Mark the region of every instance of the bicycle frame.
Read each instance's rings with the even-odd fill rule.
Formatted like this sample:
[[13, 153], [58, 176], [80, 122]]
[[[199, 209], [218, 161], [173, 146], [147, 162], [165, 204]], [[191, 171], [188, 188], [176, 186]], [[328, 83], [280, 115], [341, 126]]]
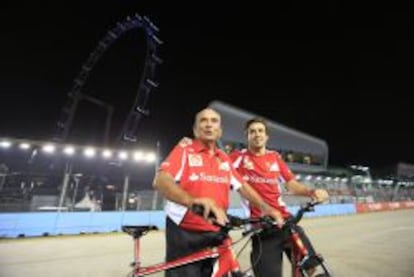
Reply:
[[[239, 269], [239, 265], [233, 254], [231, 247], [231, 240], [228, 238], [223, 241], [222, 245], [216, 247], [203, 249], [198, 251], [194, 253], [172, 261], [161, 263], [155, 265], [144, 267], [140, 267], [139, 254], [139, 250], [134, 252], [138, 254], [135, 262], [134, 273], [134, 277], [145, 276], [177, 267], [183, 265], [192, 263], [211, 258], [218, 258], [217, 263], [221, 264], [218, 271], [214, 272], [213, 277], [220, 277], [224, 274], [232, 271], [237, 272]], [[140, 245], [138, 241], [136, 241], [136, 245]]]
[[[220, 245], [202, 249], [193, 253], [174, 260], [144, 267], [141, 267], [140, 254], [140, 238], [149, 231], [158, 229], [154, 226], [122, 226], [123, 231], [133, 236], [134, 240], [134, 260], [131, 265], [133, 266], [133, 277], [141, 277], [175, 268], [184, 265], [193, 263], [207, 259], [216, 258], [217, 260], [214, 265], [212, 277], [221, 277], [226, 274], [230, 273], [234, 277], [251, 276], [247, 273], [242, 273], [238, 262], [234, 254], [232, 247], [233, 243], [230, 237], [225, 238]], [[314, 206], [319, 203], [314, 202], [310, 202], [300, 208], [296, 215], [287, 220], [283, 228], [289, 233], [289, 246], [291, 255], [292, 277], [305, 277], [310, 276], [303, 265], [311, 258], [317, 260], [317, 266], [321, 267], [323, 272], [316, 275], [313, 277], [331, 277], [332, 275], [324, 260], [320, 254], [310, 255], [299, 234], [297, 224], [301, 219], [305, 212], [312, 211]], [[254, 227], [243, 233], [244, 237], [259, 233], [264, 229], [270, 227], [274, 224], [268, 217], [249, 219], [243, 219], [228, 215], [230, 222], [228, 225], [222, 228], [223, 232], [227, 233], [236, 227], [240, 227], [247, 224], [253, 224]]]
[[[134, 242], [134, 260], [131, 264], [133, 267], [133, 277], [146, 276], [155, 273], [164, 271], [188, 264], [211, 258], [217, 258], [213, 270], [212, 277], [221, 277], [229, 272], [235, 277], [245, 275], [240, 271], [240, 267], [232, 248], [233, 243], [230, 237], [225, 238], [220, 245], [213, 247], [208, 247], [174, 260], [144, 267], [141, 267], [140, 254], [140, 238], [149, 231], [158, 229], [154, 226], [122, 226], [123, 231], [133, 236]], [[226, 233], [236, 227], [256, 221], [241, 219], [235, 217], [231, 217], [235, 223], [229, 225], [222, 230]]]

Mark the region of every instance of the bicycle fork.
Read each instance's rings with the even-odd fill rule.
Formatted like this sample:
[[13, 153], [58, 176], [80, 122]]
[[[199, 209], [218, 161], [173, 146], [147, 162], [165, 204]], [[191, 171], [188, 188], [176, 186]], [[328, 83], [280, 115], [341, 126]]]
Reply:
[[[292, 272], [292, 277], [308, 277], [313, 276], [313, 273], [310, 273], [309, 270], [314, 271], [314, 267], [305, 270], [305, 263], [311, 258], [307, 249], [300, 237], [298, 232], [294, 230], [291, 230], [291, 239], [293, 244], [292, 249], [292, 265], [293, 263]], [[315, 253], [315, 257], [311, 257], [318, 260], [318, 265], [322, 267], [323, 272], [316, 275], [313, 277], [328, 277], [332, 276], [332, 275], [325, 262], [321, 255]]]

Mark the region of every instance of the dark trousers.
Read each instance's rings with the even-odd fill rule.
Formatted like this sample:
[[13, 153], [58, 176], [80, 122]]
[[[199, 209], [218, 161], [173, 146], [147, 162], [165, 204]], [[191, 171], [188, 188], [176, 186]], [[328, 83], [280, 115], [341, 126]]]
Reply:
[[[198, 250], [202, 249], [206, 247], [219, 245], [224, 238], [220, 233], [214, 232], [194, 232], [185, 230], [176, 225], [172, 220], [167, 217], [166, 228], [166, 260], [170, 261], [183, 256], [191, 254]], [[167, 271], [165, 277], [211, 277], [212, 272], [215, 259], [207, 259], [201, 261], [181, 266]]]
[[[282, 262], [283, 252], [285, 252], [290, 259], [291, 254], [290, 251], [288, 234], [284, 233], [279, 230], [268, 230], [253, 236], [252, 241], [251, 263], [256, 277], [266, 277], [270, 276], [275, 277], [282, 277]], [[308, 238], [300, 226], [295, 226], [296, 229], [302, 241], [308, 250], [310, 255], [314, 255], [315, 252]]]

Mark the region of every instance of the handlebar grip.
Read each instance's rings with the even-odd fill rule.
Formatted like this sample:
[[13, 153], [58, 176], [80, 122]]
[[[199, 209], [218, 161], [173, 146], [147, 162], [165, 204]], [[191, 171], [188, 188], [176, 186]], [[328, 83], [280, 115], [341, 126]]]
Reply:
[[229, 220], [229, 224], [234, 227], [240, 227], [248, 223], [249, 221], [249, 219], [245, 219], [235, 216], [231, 215], [227, 215], [227, 216]]
[[[193, 204], [191, 207], [191, 211], [196, 214], [200, 216], [203, 216], [204, 214], [204, 209], [203, 205], [197, 204]], [[211, 210], [208, 216], [208, 218], [212, 218], [213, 220], [215, 217], [213, 212], [212, 214]]]
[[[226, 225], [227, 228], [239, 227], [248, 224], [250, 221], [250, 219], [245, 219], [235, 216], [231, 215], [227, 215], [229, 221]], [[204, 208], [202, 205], [198, 204], [193, 204], [191, 208], [191, 211], [196, 214], [200, 216], [203, 216], [204, 212]], [[208, 216], [209, 219], [210, 217], [214, 221], [215, 217], [213, 213], [211, 211]], [[217, 226], [224, 227], [220, 225], [219, 225]], [[215, 224], [214, 222], [212, 223]]]
[[305, 211], [306, 212], [310, 211], [314, 211], [315, 210], [314, 207], [315, 206], [321, 203], [322, 202], [317, 201], [313, 199], [311, 201], [306, 203], [302, 205], [301, 204], [301, 209]]

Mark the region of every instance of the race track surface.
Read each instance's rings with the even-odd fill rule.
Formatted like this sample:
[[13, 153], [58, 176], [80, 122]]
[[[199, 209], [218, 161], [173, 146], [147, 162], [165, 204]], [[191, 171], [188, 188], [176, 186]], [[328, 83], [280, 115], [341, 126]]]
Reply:
[[[383, 277], [414, 277], [414, 210], [398, 210], [400, 211], [380, 212], [347, 216], [332, 217], [309, 219], [304, 219], [301, 224], [309, 235], [315, 247], [326, 259], [335, 276], [370, 277]], [[112, 277], [127, 276], [133, 253], [132, 240], [128, 235], [122, 233], [15, 239], [0, 239], [0, 277], [43, 277], [47, 276], [74, 277]], [[144, 265], [162, 261], [164, 254], [164, 232], [158, 231], [149, 234], [143, 238], [141, 248], [143, 253], [142, 260]], [[241, 263], [244, 268], [248, 267], [248, 250], [243, 252], [240, 258]], [[285, 276], [289, 276], [288, 271], [288, 262], [285, 262]], [[240, 233], [233, 233], [234, 238], [240, 237]], [[161, 274], [156, 274], [152, 276], [164, 276]]]

